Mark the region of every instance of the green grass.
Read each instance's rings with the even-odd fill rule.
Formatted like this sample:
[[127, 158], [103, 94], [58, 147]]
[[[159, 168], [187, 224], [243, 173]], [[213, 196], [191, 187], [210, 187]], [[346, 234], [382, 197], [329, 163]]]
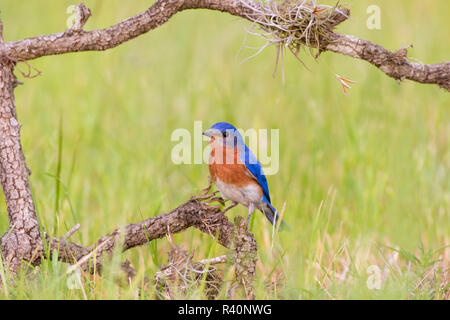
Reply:
[[[134, 222], [171, 210], [207, 185], [208, 165], [174, 165], [171, 161], [171, 132], [178, 127], [193, 130], [193, 120], [202, 120], [206, 127], [218, 121], [229, 121], [242, 128], [280, 128], [280, 171], [268, 179], [274, 205], [280, 209], [286, 201], [285, 219], [295, 230], [278, 234], [272, 247], [270, 224], [258, 213], [252, 226], [259, 246], [256, 284], [258, 299], [443, 299], [447, 285], [442, 270], [449, 267], [449, 248], [450, 220], [450, 95], [434, 86], [405, 82], [400, 85], [367, 63], [331, 53], [324, 53], [316, 64], [305, 51], [301, 55], [312, 72], [308, 71], [290, 55], [286, 60], [286, 81], [283, 88], [280, 74], [272, 79], [276, 49], [269, 48], [255, 58], [240, 64], [253, 51], [245, 50], [236, 58], [249, 23], [223, 13], [198, 10], [178, 14], [162, 27], [112, 50], [47, 57], [30, 62], [43, 73], [35, 79], [19, 79], [26, 83], [15, 90], [24, 152], [32, 172], [31, 181], [40, 221], [45, 229], [54, 236], [62, 236], [76, 224], [81, 223], [81, 229], [71, 237], [73, 241], [89, 245], [106, 233], [128, 222]], [[116, 255], [101, 276], [83, 278], [83, 289], [69, 290], [67, 286], [67, 265], [48, 260], [30, 274], [21, 272], [14, 283], [0, 289], [1, 299], [116, 299], [155, 298], [152, 284], [139, 296], [135, 293], [146, 277], [151, 278], [167, 260], [168, 241], [162, 239], [149, 245]], [[425, 2], [420, 0], [376, 1], [381, 9], [382, 30], [367, 30], [365, 8], [374, 2], [365, 0], [351, 3], [352, 17], [337, 30], [373, 41], [393, 50], [413, 42], [409, 55], [427, 64], [450, 60], [448, 38], [450, 2], [444, 0]], [[25, 1], [2, 0], [0, 7], [6, 41], [63, 30], [68, 16], [65, 11], [71, 1]], [[142, 11], [150, 5], [150, 1], [84, 1], [93, 13], [85, 28], [91, 29], [104, 27]], [[174, 236], [176, 244], [190, 251], [195, 249], [195, 261], [225, 253], [210, 237], [194, 229]], [[129, 285], [119, 277], [118, 264], [127, 257], [138, 270], [136, 281]], [[379, 290], [367, 287], [370, 265], [376, 265], [385, 277]], [[334, 73], [358, 81], [345, 96]], [[0, 214], [0, 233], [9, 225], [3, 199]], [[246, 208], [236, 207], [227, 216], [246, 215]], [[187, 298], [202, 298], [201, 291], [187, 293]], [[7, 272], [0, 268], [0, 277], [7, 277]]]

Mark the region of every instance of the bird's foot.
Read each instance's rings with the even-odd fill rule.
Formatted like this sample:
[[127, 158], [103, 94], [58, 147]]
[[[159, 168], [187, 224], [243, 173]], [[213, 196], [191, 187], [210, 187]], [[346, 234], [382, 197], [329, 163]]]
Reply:
[[191, 200], [205, 201], [205, 199], [207, 203], [218, 202], [223, 206], [225, 206], [225, 200], [221, 197], [213, 197], [220, 191], [216, 191], [210, 192], [212, 187], [212, 181], [210, 177], [208, 175], [208, 182], [209, 182], [208, 186], [200, 191], [198, 195], [194, 196], [191, 197]]
[[[224, 216], [226, 212], [227, 212], [233, 208], [238, 205], [238, 203], [233, 201], [232, 202], [228, 207], [227, 207], [222, 210], [216, 214], [214, 215], [214, 219], [219, 219]], [[223, 200], [222, 197], [221, 199]]]
[[214, 197], [218, 192], [219, 191], [214, 191], [214, 192], [203, 194], [205, 193], [200, 193], [199, 195], [193, 196], [192, 195], [191, 200], [200, 200], [200, 201], [204, 200], [208, 200]]
[[209, 199], [208, 199], [207, 203], [218, 202], [223, 206], [225, 206], [225, 199], [224, 199], [221, 197], [213, 197]]
[[246, 221], [246, 225], [247, 229], [249, 229], [249, 225], [252, 214], [249, 214]]
[[248, 214], [246, 224], [248, 230], [249, 228], [249, 226], [250, 220], [255, 208], [254, 209], [254, 204], [252, 203], [251, 202], [248, 208]]
[[200, 196], [203, 196], [207, 195], [210, 191], [212, 187], [212, 181], [210, 176], [208, 176], [208, 186], [200, 191]]
[[232, 201], [233, 202], [229, 205], [231, 206], [226, 207], [224, 210], [220, 211], [224, 214], [230, 210], [231, 209], [238, 205], [238, 202]]

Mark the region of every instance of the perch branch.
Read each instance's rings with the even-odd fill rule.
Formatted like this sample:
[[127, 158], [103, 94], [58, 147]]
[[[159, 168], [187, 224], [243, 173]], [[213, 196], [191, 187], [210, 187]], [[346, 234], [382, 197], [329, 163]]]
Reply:
[[[93, 245], [87, 247], [67, 241], [66, 237], [60, 238], [54, 238], [46, 237], [47, 243], [50, 247], [50, 256], [55, 249], [58, 253], [58, 259], [64, 262], [71, 263], [76, 263], [86, 258], [95, 251], [96, 268], [100, 271], [102, 257], [108, 254], [112, 254], [113, 250], [119, 245], [123, 251], [146, 244], [155, 239], [163, 238], [170, 233], [179, 233], [191, 227], [195, 228], [214, 237], [217, 235], [218, 242], [223, 246], [229, 248], [231, 245], [233, 237], [234, 226], [220, 210], [218, 207], [208, 205], [195, 198], [193, 198], [169, 212], [142, 221], [137, 223], [130, 223], [123, 227], [119, 228], [97, 240]], [[245, 237], [253, 238], [253, 236], [248, 230]], [[83, 267], [86, 270], [89, 266], [85, 263]], [[89, 270], [93, 273], [93, 268]]]
[[[253, 280], [256, 268], [257, 252], [257, 245], [253, 234], [248, 230], [244, 219], [237, 217], [234, 226], [224, 214], [227, 208], [222, 211], [216, 206], [211, 206], [201, 201], [206, 200], [204, 195], [198, 198], [194, 197], [171, 211], [137, 223], [133, 223], [117, 229], [101, 238], [92, 245], [87, 247], [67, 241], [68, 236], [75, 232], [79, 225], [71, 229], [66, 236], [59, 238], [46, 237], [51, 259], [56, 250], [59, 260], [65, 262], [73, 264], [68, 273], [79, 267], [91, 273], [101, 271], [103, 258], [111, 255], [118, 245], [124, 251], [148, 243], [153, 240], [167, 236], [172, 247], [173, 251], [183, 251], [173, 244], [172, 234], [184, 231], [188, 228], [193, 227], [216, 238], [222, 246], [232, 249], [232, 260], [234, 264], [236, 273], [236, 279], [242, 287], [247, 298], [254, 299]], [[203, 260], [196, 266], [211, 265], [226, 262], [227, 256], [221, 256], [216, 258]], [[126, 262], [121, 264], [122, 269], [126, 271], [129, 282], [134, 276], [136, 271]], [[168, 272], [173, 275], [172, 267], [156, 275], [157, 280]], [[169, 263], [173, 268], [178, 263]], [[184, 259], [187, 259], [187, 255], [183, 254]], [[189, 263], [183, 263], [186, 268]]]

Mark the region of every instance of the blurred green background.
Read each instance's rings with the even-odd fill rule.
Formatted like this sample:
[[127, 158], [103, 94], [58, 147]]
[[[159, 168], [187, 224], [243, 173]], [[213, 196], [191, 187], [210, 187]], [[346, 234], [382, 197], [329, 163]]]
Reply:
[[[242, 64], [242, 60], [255, 52], [248, 49], [240, 50], [249, 22], [227, 14], [203, 10], [178, 13], [161, 27], [111, 50], [45, 57], [29, 62], [43, 73], [35, 79], [25, 79], [15, 72], [25, 84], [15, 90], [24, 152], [32, 172], [31, 181], [40, 220], [47, 231], [54, 236], [62, 236], [78, 222], [82, 227], [71, 239], [87, 246], [104, 234], [128, 222], [134, 222], [171, 210], [207, 185], [208, 165], [174, 165], [171, 160], [171, 133], [178, 128], [193, 130], [193, 122], [201, 119], [205, 128], [218, 121], [228, 121], [241, 128], [280, 128], [280, 171], [268, 179], [274, 205], [280, 209], [286, 203], [285, 219], [294, 229], [271, 238], [271, 228], [261, 214], [256, 215], [252, 227], [258, 242], [257, 299], [431, 298], [443, 299], [448, 288], [444, 272], [448, 265], [449, 253], [443, 247], [449, 244], [450, 224], [450, 95], [438, 87], [405, 81], [399, 84], [368, 63], [332, 53], [325, 53], [315, 62], [305, 50], [301, 55], [311, 72], [290, 55], [285, 58], [285, 86], [279, 73], [274, 79], [275, 48], [270, 47], [258, 56]], [[448, 39], [450, 2], [445, 0], [364, 1], [346, 3], [351, 10], [351, 19], [339, 26], [338, 32], [355, 35], [394, 50], [413, 43], [408, 55], [426, 64], [450, 60]], [[133, 299], [144, 276], [152, 277], [167, 259], [168, 243], [164, 238], [152, 245], [130, 250], [117, 258], [116, 265], [127, 256], [139, 271], [138, 280], [130, 286], [117, 283], [113, 270], [100, 278], [83, 280], [84, 290], [68, 290], [66, 284], [65, 264], [45, 262], [33, 278], [24, 274], [16, 286], [0, 293], [0, 298]], [[69, 16], [65, 10], [73, 1], [2, 0], [0, 6], [5, 41], [63, 31]], [[85, 26], [86, 31], [109, 26], [148, 8], [152, 1], [87, 1], [93, 15]], [[196, 249], [195, 259], [224, 254], [224, 248], [213, 246], [214, 240], [195, 229], [175, 236], [175, 243], [188, 250]], [[368, 30], [366, 7], [376, 3], [381, 9], [381, 30]], [[367, 282], [371, 275], [367, 268], [376, 265], [382, 273], [381, 289], [370, 289]], [[356, 81], [345, 95], [334, 73]], [[7, 212], [2, 198], [0, 227], [2, 234], [7, 228]], [[246, 215], [245, 207], [236, 207], [227, 216]], [[155, 298], [155, 291], [150, 287], [141, 298]], [[203, 293], [193, 290], [186, 298], [201, 298]], [[261, 43], [250, 36], [249, 44]], [[17, 68], [26, 71], [24, 63]]]

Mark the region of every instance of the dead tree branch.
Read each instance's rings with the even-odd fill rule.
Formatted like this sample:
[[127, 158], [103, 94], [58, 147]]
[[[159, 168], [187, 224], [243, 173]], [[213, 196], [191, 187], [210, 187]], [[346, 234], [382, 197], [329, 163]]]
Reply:
[[244, 290], [247, 299], [255, 299], [255, 294], [253, 286], [253, 279], [256, 273], [257, 251], [257, 244], [253, 236], [247, 232], [247, 225], [245, 220], [241, 217], [237, 217], [235, 221], [234, 240], [233, 247], [234, 251], [233, 258], [235, 267], [236, 279]]
[[[67, 236], [60, 238], [47, 238], [51, 259], [55, 251], [60, 261], [72, 264], [79, 264], [82, 269], [91, 273], [101, 271], [104, 259], [112, 254], [117, 245], [123, 251], [149, 243], [153, 240], [184, 231], [192, 226], [216, 239], [222, 246], [233, 249], [232, 258], [234, 262], [238, 282], [242, 285], [248, 298], [253, 299], [254, 295], [252, 284], [256, 266], [256, 254], [257, 246], [253, 234], [247, 230], [245, 221], [234, 226], [223, 213], [218, 206], [212, 206], [200, 201], [209, 199], [202, 195], [201, 200], [195, 197], [171, 211], [142, 221], [137, 223], [133, 223], [117, 229], [101, 238], [92, 245], [87, 247], [67, 241]], [[208, 261], [201, 261], [200, 264], [215, 264], [224, 262], [224, 256]], [[176, 268], [180, 264], [178, 260], [172, 264], [171, 269]], [[186, 263], [192, 261], [187, 258]], [[214, 196], [213, 192], [210, 197]]]
[[450, 92], [450, 61], [442, 63], [426, 65], [409, 61], [407, 57], [407, 48], [402, 48], [395, 52], [392, 52], [378, 45], [366, 40], [360, 39], [350, 35], [335, 34], [333, 41], [326, 46], [326, 50], [364, 60], [372, 64], [389, 76], [399, 81], [406, 79], [426, 84], [436, 84], [442, 88]]
[[[13, 72], [15, 66], [14, 62], [0, 55], [0, 179], [5, 197], [9, 221], [9, 229], [0, 239], [0, 249], [3, 254], [3, 259], [10, 267], [12, 271], [16, 270], [23, 260], [32, 261], [39, 255], [42, 242], [39, 230], [39, 226], [35, 210], [31, 191], [28, 179], [30, 172], [26, 164], [20, 140], [20, 125], [17, 118], [14, 96], [14, 88], [17, 84], [17, 80]], [[1, 37], [2, 25], [0, 21], [0, 52], [5, 43]]]
[[[47, 35], [42, 35], [26, 39], [8, 42], [0, 50], [0, 56], [5, 56], [18, 61], [23, 61], [35, 59], [44, 56], [74, 52], [89, 51], [100, 51], [110, 49], [160, 26], [165, 23], [176, 13], [189, 9], [206, 9], [222, 11], [254, 22], [256, 17], [261, 9], [262, 3], [246, 0], [158, 0], [146, 11], [105, 29], [87, 31], [81, 30], [90, 15], [90, 11], [82, 3], [78, 8], [77, 21], [72, 28], [63, 32]], [[321, 39], [322, 43], [314, 45], [322, 51], [330, 51], [366, 61], [374, 65], [387, 75], [399, 81], [407, 79], [421, 83], [435, 84], [450, 91], [450, 62], [425, 65], [408, 61], [405, 48], [395, 52], [391, 52], [381, 46], [353, 36], [334, 33], [327, 39]], [[348, 18], [349, 10], [341, 7], [340, 11], [336, 9], [329, 18], [329, 31]]]
[[[191, 227], [193, 227], [213, 237], [217, 237], [218, 242], [223, 246], [229, 248], [233, 238], [234, 226], [217, 206], [211, 206], [201, 201], [194, 197], [194, 198], [179, 206], [171, 211], [142, 221], [137, 223], [130, 223], [123, 227], [119, 228], [97, 240], [92, 246], [85, 247], [66, 240], [66, 237], [60, 238], [51, 238], [47, 237], [47, 242], [50, 247], [50, 252], [56, 251], [58, 254], [58, 259], [64, 262], [73, 263], [79, 261], [84, 257], [97, 248], [96, 252], [97, 270], [100, 270], [102, 257], [108, 254], [112, 254], [115, 248], [119, 245], [123, 251], [151, 242], [152, 240], [162, 238], [169, 234], [179, 233]], [[247, 230], [245, 234], [246, 238], [253, 238], [253, 235]]]

